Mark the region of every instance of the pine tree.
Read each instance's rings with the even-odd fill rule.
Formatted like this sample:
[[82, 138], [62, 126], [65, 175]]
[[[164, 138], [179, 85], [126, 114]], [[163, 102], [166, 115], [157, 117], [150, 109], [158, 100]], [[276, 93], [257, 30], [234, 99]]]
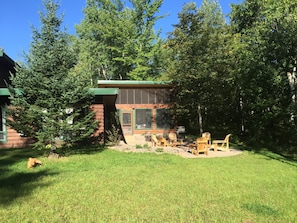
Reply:
[[[11, 92], [11, 105], [7, 112], [11, 118], [7, 121], [11, 127], [27, 136], [36, 140], [35, 146], [42, 147], [50, 145], [53, 150], [56, 146], [55, 142], [58, 137], [66, 142], [72, 144], [88, 137], [93, 133], [98, 124], [93, 119], [93, 114], [89, 109], [92, 98], [85, 86], [81, 81], [76, 80], [74, 76], [68, 73], [75, 66], [76, 58], [70, 43], [70, 37], [65, 30], [61, 30], [62, 18], [57, 16], [59, 5], [52, 0], [44, 0], [44, 6], [45, 10], [40, 13], [41, 27], [40, 31], [33, 27], [33, 40], [31, 43], [29, 53], [25, 55], [26, 63], [17, 68], [16, 75], [11, 78], [12, 84], [9, 88]], [[19, 89], [22, 94], [17, 94], [18, 91], [13, 89]]]

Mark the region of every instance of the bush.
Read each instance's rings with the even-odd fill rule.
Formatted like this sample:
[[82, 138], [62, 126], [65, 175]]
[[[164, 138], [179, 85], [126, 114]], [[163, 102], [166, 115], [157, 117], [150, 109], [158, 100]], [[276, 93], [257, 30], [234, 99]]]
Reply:
[[163, 148], [158, 148], [154, 151], [159, 152], [163, 152], [164, 151]]
[[112, 146], [118, 145], [120, 144], [121, 136], [119, 133], [119, 129], [116, 128], [113, 124], [111, 130], [106, 130], [107, 139], [107, 143], [105, 144]]

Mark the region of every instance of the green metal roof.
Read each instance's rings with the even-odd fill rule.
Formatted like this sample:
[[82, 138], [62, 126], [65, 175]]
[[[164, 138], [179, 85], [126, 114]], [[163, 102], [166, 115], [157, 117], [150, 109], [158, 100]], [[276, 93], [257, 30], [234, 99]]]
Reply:
[[[117, 95], [118, 93], [118, 88], [90, 88], [89, 91], [90, 93], [95, 95], [96, 96], [113, 95]], [[0, 96], [10, 96], [10, 92], [9, 92], [8, 88], [0, 88]], [[18, 89], [16, 89], [17, 94], [21, 94], [21, 91]]]
[[[0, 88], [0, 96], [10, 96], [10, 92], [9, 92], [8, 88]], [[21, 94], [21, 91], [19, 89], [15, 89], [17, 94]]]
[[118, 94], [118, 90], [120, 89], [117, 88], [91, 88], [90, 87], [89, 92], [95, 95], [96, 96], [111, 95], [116, 95]]
[[165, 85], [172, 84], [172, 81], [146, 81], [128, 80], [99, 80], [98, 82], [99, 86], [100, 84], [109, 85]]
[[0, 96], [10, 96], [10, 93], [7, 88], [0, 88]]

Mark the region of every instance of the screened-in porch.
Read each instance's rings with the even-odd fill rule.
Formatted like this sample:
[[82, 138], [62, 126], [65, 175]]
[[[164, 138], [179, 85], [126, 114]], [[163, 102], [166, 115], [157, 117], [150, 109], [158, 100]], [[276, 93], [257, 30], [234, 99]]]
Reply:
[[174, 129], [174, 110], [172, 105], [174, 100], [174, 95], [172, 86], [170, 83], [149, 81], [99, 81], [98, 87], [102, 88], [103, 87], [109, 88], [110, 87], [115, 87], [119, 88], [117, 98], [115, 104], [117, 113], [124, 135], [143, 134], [148, 132], [155, 133], [162, 133], [166, 130]]

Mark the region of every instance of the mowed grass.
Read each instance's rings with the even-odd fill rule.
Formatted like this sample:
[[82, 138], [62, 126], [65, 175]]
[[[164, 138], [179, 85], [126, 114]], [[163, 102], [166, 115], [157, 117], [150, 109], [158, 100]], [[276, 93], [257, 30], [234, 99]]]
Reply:
[[258, 154], [246, 151], [240, 155], [232, 157], [202, 159], [187, 159], [173, 154], [133, 153], [127, 153], [105, 149], [84, 153], [72, 154], [57, 160], [52, 160], [39, 156], [45, 165], [34, 169], [26, 169], [27, 157], [35, 153], [31, 150], [0, 150], [0, 222], [149, 222], [266, 222], [296, 222], [297, 216], [297, 166], [296, 162], [286, 160], [274, 154]]

